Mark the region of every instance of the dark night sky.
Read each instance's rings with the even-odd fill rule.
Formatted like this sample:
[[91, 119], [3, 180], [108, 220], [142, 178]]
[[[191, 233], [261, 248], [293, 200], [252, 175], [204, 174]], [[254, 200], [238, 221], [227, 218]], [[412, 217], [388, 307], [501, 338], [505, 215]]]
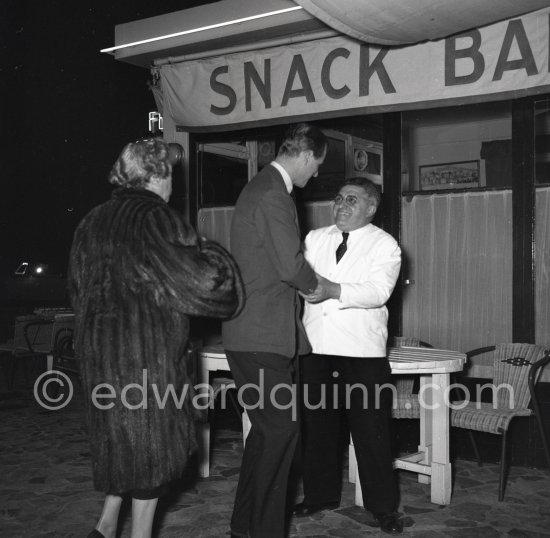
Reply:
[[182, 9], [209, 2], [172, 0], [157, 2], [138, 0], [79, 2], [64, 0], [3, 0], [0, 4], [0, 44], [2, 57], [0, 63], [0, 128], [2, 192], [0, 210], [0, 270], [4, 273], [23, 260], [65, 267], [73, 231], [80, 220], [91, 208], [107, 199], [111, 189], [105, 177], [124, 144], [147, 133], [147, 112], [155, 109], [153, 96], [146, 87], [150, 71], [113, 60], [112, 56], [99, 53], [100, 49], [114, 45], [114, 26], [118, 24]]

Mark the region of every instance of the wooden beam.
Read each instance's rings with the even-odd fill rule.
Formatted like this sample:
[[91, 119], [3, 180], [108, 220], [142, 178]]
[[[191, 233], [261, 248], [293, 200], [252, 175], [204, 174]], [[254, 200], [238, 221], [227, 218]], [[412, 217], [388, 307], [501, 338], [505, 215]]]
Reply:
[[[384, 185], [382, 215], [384, 229], [389, 233], [399, 242], [401, 238], [401, 227], [402, 161], [402, 118], [400, 112], [383, 114], [383, 181]], [[390, 299], [388, 306], [390, 313], [388, 326], [389, 334], [398, 336], [402, 334], [402, 314], [403, 306], [402, 279], [406, 272], [406, 261], [403, 257], [400, 279]]]
[[513, 294], [512, 337], [514, 342], [535, 343], [535, 295], [534, 270], [535, 213], [534, 124], [534, 103], [532, 98], [512, 100], [512, 131], [513, 135], [512, 146], [512, 216]]

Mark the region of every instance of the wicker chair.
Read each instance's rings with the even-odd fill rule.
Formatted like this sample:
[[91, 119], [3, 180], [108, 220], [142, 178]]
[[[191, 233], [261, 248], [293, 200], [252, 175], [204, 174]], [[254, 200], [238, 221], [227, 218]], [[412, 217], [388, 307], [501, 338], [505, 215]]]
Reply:
[[[467, 353], [468, 360], [477, 355], [493, 351], [493, 363], [494, 373], [491, 387], [493, 387], [491, 403], [462, 400], [453, 402], [451, 413], [451, 426], [468, 430], [478, 465], [482, 465], [473, 430], [491, 433], [502, 436], [498, 501], [503, 501], [506, 478], [506, 467], [507, 433], [510, 422], [516, 417], [526, 417], [533, 414], [533, 410], [528, 405], [532, 404], [542, 439], [547, 460], [550, 468], [550, 454], [546, 435], [535, 390], [535, 385], [542, 369], [550, 360], [549, 352], [544, 347], [530, 344], [506, 343], [476, 349]], [[502, 387], [511, 387], [504, 391]]]

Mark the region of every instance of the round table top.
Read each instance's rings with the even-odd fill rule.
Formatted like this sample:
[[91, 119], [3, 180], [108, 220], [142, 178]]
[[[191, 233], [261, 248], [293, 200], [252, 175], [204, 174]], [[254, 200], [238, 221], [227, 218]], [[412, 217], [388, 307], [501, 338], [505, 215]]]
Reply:
[[[457, 351], [431, 348], [401, 346], [403, 347], [392, 347], [388, 348], [388, 358], [392, 369], [392, 373], [409, 374], [436, 373], [447, 373], [461, 371], [464, 367], [466, 360], [466, 354]], [[222, 344], [215, 344], [202, 347], [201, 354], [205, 357], [215, 359], [225, 359], [226, 357]]]

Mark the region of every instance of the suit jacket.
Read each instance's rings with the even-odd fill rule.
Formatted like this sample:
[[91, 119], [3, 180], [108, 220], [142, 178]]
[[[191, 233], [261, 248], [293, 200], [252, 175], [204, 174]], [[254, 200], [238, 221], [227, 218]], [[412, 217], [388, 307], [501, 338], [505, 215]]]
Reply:
[[303, 253], [295, 204], [288, 192], [281, 174], [275, 167], [268, 165], [263, 169], [245, 186], [238, 199], [232, 219], [231, 234], [231, 251], [240, 268], [245, 288], [246, 304], [240, 315], [223, 324], [223, 343], [226, 350], [271, 352], [290, 357], [295, 356], [297, 343], [300, 353], [310, 352], [310, 347], [300, 320], [301, 307], [297, 290], [309, 292], [316, 288], [317, 280], [314, 272], [306, 261]]
[[355, 357], [381, 357], [386, 355], [388, 310], [385, 305], [394, 289], [399, 274], [401, 262], [401, 251], [396, 241], [390, 234], [371, 224], [350, 232], [347, 243], [347, 251], [337, 265], [334, 253], [342, 240], [342, 234], [335, 225], [311, 231], [305, 239], [305, 256], [317, 273], [341, 285], [340, 300], [330, 299], [317, 304], [306, 303], [304, 319], [305, 328], [314, 353]]

